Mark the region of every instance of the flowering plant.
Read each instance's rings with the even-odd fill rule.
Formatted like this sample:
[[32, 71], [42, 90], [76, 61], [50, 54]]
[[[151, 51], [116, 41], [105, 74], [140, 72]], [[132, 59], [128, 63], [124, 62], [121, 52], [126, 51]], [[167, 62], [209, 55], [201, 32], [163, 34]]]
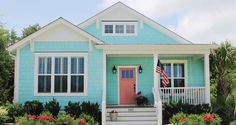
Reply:
[[78, 123], [78, 125], [98, 125], [99, 123], [94, 119], [95, 118], [91, 116], [83, 113], [79, 116]]
[[222, 121], [220, 117], [216, 114], [204, 114], [200, 115], [194, 114], [190, 114], [178, 113], [175, 115], [169, 120], [171, 124], [176, 125], [220, 125], [221, 121]]

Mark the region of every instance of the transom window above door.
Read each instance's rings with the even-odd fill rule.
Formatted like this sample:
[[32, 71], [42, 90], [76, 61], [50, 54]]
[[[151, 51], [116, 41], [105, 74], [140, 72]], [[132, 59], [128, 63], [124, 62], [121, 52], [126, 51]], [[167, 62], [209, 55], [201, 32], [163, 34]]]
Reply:
[[[175, 60], [171, 61], [165, 60], [163, 61], [161, 61], [165, 70], [166, 70], [169, 80], [170, 83], [165, 87], [185, 87], [186, 85], [187, 68], [187, 62], [184, 60]], [[163, 87], [162, 80], [162, 74], [160, 77], [160, 86]]]
[[67, 54], [63, 53], [59, 54], [59, 53], [49, 53], [45, 54], [36, 54], [35, 65], [36, 68], [35, 73], [35, 95], [52, 96], [70, 96], [79, 95], [83, 96], [87, 94], [87, 54], [85, 53], [78, 53], [70, 54], [72, 53]]
[[119, 36], [132, 36], [137, 35], [137, 22], [135, 21], [133, 22], [102, 22], [102, 34], [106, 36], [106, 35]]

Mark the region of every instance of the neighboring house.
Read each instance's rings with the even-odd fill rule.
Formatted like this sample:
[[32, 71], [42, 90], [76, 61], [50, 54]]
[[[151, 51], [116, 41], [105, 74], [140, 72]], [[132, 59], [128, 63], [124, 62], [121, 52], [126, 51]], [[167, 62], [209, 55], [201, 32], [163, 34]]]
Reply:
[[[120, 2], [119, 2], [85, 21], [77, 26], [62, 18], [55, 20], [36, 32], [13, 45], [8, 48], [9, 51], [16, 53], [15, 62], [15, 81], [14, 102], [24, 103], [29, 100], [38, 100], [42, 102], [46, 102], [55, 98], [62, 106], [66, 105], [69, 101], [86, 101], [97, 102], [101, 105], [102, 113], [102, 120], [103, 124], [162, 124], [161, 115], [161, 102], [179, 101], [180, 100], [187, 103], [195, 104], [210, 103], [209, 58], [210, 49], [217, 46], [210, 44], [196, 44], [192, 43], [157, 23]], [[162, 87], [161, 81], [162, 77], [155, 72], [156, 65], [158, 60], [160, 60], [167, 72], [170, 83], [167, 87]], [[135, 107], [135, 94], [140, 90], [143, 95], [147, 97], [151, 106], [144, 108]], [[114, 122], [109, 121], [106, 112], [116, 109], [119, 113], [118, 121]]]

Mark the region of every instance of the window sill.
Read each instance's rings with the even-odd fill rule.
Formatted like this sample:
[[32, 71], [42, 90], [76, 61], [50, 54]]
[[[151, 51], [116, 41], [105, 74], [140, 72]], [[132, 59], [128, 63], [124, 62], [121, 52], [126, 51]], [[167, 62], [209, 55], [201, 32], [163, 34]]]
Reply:
[[87, 93], [35, 93], [34, 96], [87, 96]]

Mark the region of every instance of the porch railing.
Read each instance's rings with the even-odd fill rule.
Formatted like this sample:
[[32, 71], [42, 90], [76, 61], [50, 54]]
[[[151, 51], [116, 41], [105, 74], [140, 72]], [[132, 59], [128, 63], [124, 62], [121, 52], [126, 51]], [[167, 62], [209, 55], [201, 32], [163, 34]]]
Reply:
[[200, 104], [204, 104], [205, 102], [205, 87], [181, 87], [171, 88], [165, 87], [167, 88], [158, 88], [160, 93], [160, 97], [162, 101], [162, 102], [166, 103], [173, 102], [177, 102], [181, 101], [182, 103], [195, 104], [193, 105]]
[[153, 89], [154, 103], [155, 108], [156, 106], [157, 120], [157, 125], [162, 125], [162, 103], [158, 89], [154, 88]]

